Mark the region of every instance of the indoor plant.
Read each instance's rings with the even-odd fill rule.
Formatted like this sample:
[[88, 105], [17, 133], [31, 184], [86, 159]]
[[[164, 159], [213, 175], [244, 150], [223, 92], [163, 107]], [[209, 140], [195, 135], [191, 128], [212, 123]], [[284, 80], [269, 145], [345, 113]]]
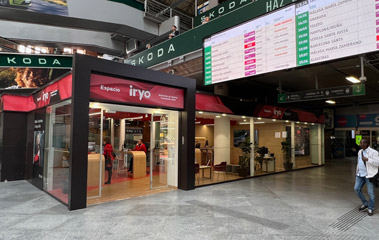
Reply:
[[288, 140], [285, 141], [281, 142], [282, 147], [281, 149], [284, 155], [284, 158], [283, 165], [286, 171], [292, 170], [293, 164], [291, 161], [291, 142]]
[[239, 172], [239, 176], [244, 177], [248, 176], [249, 172], [250, 157], [251, 149], [251, 144], [252, 144], [249, 137], [246, 137], [244, 141], [240, 144], [240, 147], [242, 151], [242, 155], [239, 158], [239, 165], [240, 167]]

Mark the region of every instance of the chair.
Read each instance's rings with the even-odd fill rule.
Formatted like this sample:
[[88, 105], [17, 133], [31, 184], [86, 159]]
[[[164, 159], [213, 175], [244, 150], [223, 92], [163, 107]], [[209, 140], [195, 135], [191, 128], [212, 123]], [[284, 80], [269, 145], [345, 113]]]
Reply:
[[213, 171], [215, 172], [216, 170], [218, 174], [217, 175], [217, 180], [218, 182], [219, 172], [224, 172], [225, 174], [226, 179], [227, 179], [227, 175], [226, 168], [227, 163], [225, 162], [220, 162], [222, 163], [213, 166]]
[[195, 177], [197, 175], [198, 184], [199, 186], [199, 181], [200, 175], [199, 177], [200, 173], [199, 175], [200, 169], [200, 165], [197, 163], [195, 163]]

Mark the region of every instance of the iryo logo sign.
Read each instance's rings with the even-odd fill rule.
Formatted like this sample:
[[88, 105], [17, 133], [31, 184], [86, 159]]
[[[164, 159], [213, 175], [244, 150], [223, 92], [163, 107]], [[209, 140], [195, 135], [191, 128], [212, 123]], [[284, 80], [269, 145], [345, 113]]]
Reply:
[[130, 88], [129, 95], [134, 97], [138, 97], [141, 102], [144, 97], [146, 98], [150, 98], [151, 96], [151, 95], [150, 91], [146, 90], [142, 90], [134, 88], [133, 89], [133, 85], [130, 85]]

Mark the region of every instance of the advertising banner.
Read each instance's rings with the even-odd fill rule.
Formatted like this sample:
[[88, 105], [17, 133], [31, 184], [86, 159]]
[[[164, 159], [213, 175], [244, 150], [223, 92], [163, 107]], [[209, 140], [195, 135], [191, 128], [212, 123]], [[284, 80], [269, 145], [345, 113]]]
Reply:
[[355, 128], [357, 125], [357, 119], [356, 115], [338, 115], [335, 117], [334, 126], [336, 128]]
[[67, 0], [2, 0], [4, 1], [0, 1], [0, 7], [5, 7], [24, 10], [29, 11], [41, 13], [57, 15], [68, 16], [68, 7]]
[[42, 189], [43, 183], [43, 178], [44, 156], [44, 150], [45, 128], [45, 124], [46, 112], [45, 108], [40, 110], [36, 111], [34, 121], [34, 125], [33, 158], [33, 164], [32, 181], [34, 185]]
[[1, 96], [2, 110], [7, 111], [11, 111], [28, 112], [60, 101], [71, 97], [72, 91], [72, 74], [69, 74], [56, 82], [44, 88], [36, 93], [32, 96], [21, 96], [9, 95], [5, 94]]
[[379, 114], [359, 114], [357, 115], [358, 127], [378, 127], [379, 125]]
[[274, 106], [266, 105], [258, 105], [255, 110], [253, 115], [257, 117], [276, 119], [287, 120], [306, 122], [315, 123], [319, 123], [323, 124], [325, 120], [323, 115], [318, 116], [314, 113], [295, 109], [287, 108], [283, 108]]
[[0, 68], [0, 88], [10, 89], [25, 88], [37, 88], [42, 86], [46, 84], [60, 76], [70, 71], [71, 70], [65, 69], [41, 68]]
[[132, 103], [144, 105], [149, 105], [161, 107], [184, 108], [184, 90], [175, 88], [138, 82], [134, 81], [110, 77], [95, 74], [91, 74], [90, 96], [92, 99], [103, 100], [110, 100], [118, 102]]

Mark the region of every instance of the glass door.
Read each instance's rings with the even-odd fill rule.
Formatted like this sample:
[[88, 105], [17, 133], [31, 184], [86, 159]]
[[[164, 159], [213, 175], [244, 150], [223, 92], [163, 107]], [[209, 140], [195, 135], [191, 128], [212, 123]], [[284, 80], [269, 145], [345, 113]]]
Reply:
[[171, 111], [163, 113], [155, 113], [152, 115], [151, 130], [152, 148], [150, 160], [151, 172], [150, 176], [151, 182], [151, 188], [159, 188], [171, 186], [177, 186], [177, 158], [178, 152], [177, 131], [178, 113], [176, 112]]
[[103, 126], [102, 122], [103, 116], [103, 111], [99, 108], [90, 108], [89, 113], [89, 124], [88, 147], [88, 164], [87, 187], [87, 197], [88, 199], [101, 197], [102, 187], [103, 182], [104, 184], [104, 174], [105, 176], [104, 167], [104, 162], [102, 141], [101, 141], [103, 133]]

